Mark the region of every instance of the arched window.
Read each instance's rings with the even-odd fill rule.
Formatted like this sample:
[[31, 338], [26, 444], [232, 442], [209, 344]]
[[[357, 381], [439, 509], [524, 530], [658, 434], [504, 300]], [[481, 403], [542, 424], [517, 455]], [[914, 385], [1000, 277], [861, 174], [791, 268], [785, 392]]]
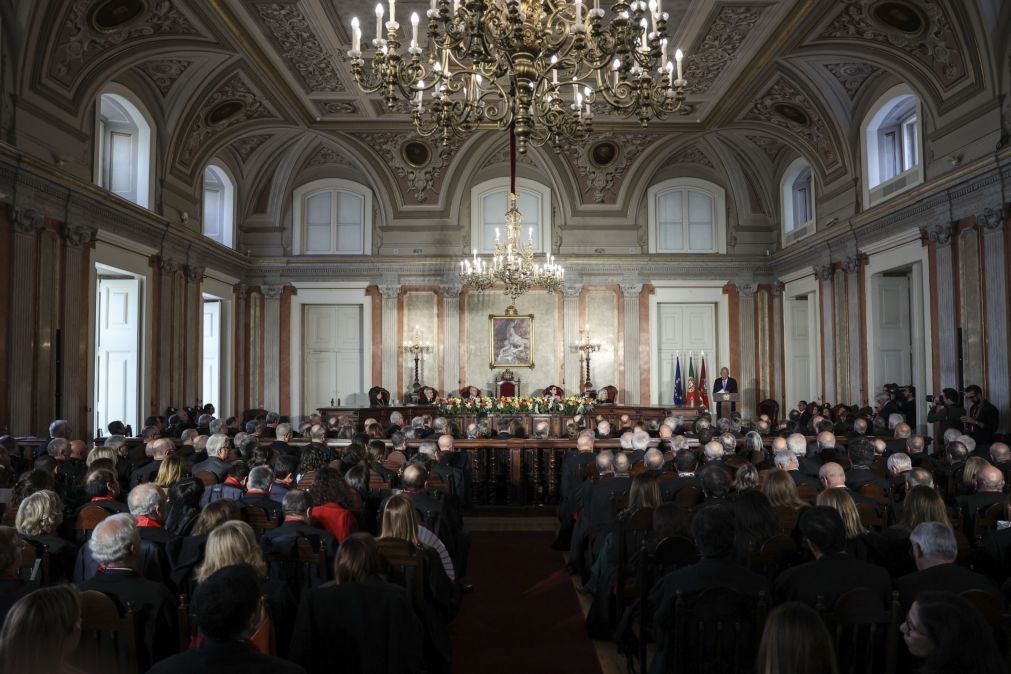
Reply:
[[726, 198], [724, 189], [711, 182], [690, 178], [676, 178], [651, 186], [648, 192], [649, 253], [726, 253]]
[[815, 232], [815, 212], [814, 183], [810, 164], [805, 159], [797, 159], [786, 168], [781, 183], [783, 241], [786, 245]]
[[96, 181], [98, 185], [123, 198], [144, 207], [149, 207], [150, 193], [152, 150], [152, 128], [138, 101], [124, 89], [118, 89], [104, 93], [98, 99], [96, 147]]
[[[509, 178], [497, 178], [480, 183], [471, 190], [471, 233], [472, 247], [480, 253], [493, 253], [495, 248], [496, 229], [504, 241], [505, 232], [505, 214], [508, 208]], [[516, 187], [519, 196], [517, 207], [522, 216], [522, 240], [532, 240], [535, 253], [546, 253], [550, 251], [551, 241], [551, 192], [549, 188], [533, 180], [517, 178]]]
[[897, 85], [884, 94], [872, 107], [861, 127], [865, 160], [864, 200], [866, 206], [874, 205], [923, 182], [924, 174], [922, 143], [922, 106], [918, 97], [905, 85]]
[[311, 255], [362, 255], [371, 253], [372, 209], [372, 191], [363, 185], [342, 179], [325, 179], [311, 182], [294, 190], [293, 215], [293, 249], [296, 253]]
[[203, 210], [202, 225], [204, 235], [226, 246], [234, 247], [234, 233], [235, 193], [234, 184], [228, 173], [221, 165], [210, 164], [205, 168], [203, 183]]

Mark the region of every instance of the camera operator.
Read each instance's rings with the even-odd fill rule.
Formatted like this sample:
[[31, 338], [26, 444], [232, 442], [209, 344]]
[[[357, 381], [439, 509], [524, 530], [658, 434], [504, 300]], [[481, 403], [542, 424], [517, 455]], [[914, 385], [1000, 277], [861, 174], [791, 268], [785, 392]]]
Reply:
[[964, 431], [962, 419], [967, 415], [965, 409], [960, 406], [958, 400], [959, 396], [957, 390], [950, 388], [945, 388], [940, 396], [935, 395], [932, 400], [933, 404], [927, 416], [927, 423], [940, 422], [940, 430], [938, 435], [942, 436], [949, 429], [954, 428], [960, 432]]
[[999, 411], [994, 405], [984, 398], [981, 388], [977, 385], [971, 385], [965, 388], [966, 401], [970, 404], [969, 414], [961, 417], [968, 435], [976, 441], [977, 446], [990, 445], [994, 439], [995, 432], [999, 424]]
[[900, 411], [903, 415], [907, 424], [914, 428], [916, 427], [917, 413], [917, 406], [915, 398], [915, 388], [912, 386], [905, 386], [901, 388], [898, 398], [900, 407]]

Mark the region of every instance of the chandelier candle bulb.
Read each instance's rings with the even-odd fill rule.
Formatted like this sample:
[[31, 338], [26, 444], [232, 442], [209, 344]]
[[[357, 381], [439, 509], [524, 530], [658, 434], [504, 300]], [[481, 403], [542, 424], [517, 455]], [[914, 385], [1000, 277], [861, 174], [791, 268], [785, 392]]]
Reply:
[[390, 21], [395, 23], [395, 0], [389, 0], [389, 5]]
[[[417, 47], [418, 43], [418, 32], [419, 18], [417, 13], [411, 13], [412, 35], [412, 40], [411, 45], [412, 49]], [[392, 15], [392, 8], [391, 10], [391, 17]], [[392, 0], [391, 1], [391, 8], [392, 6]]]
[[360, 41], [361, 35], [358, 18], [354, 17], [351, 22], [352, 29], [353, 35], [353, 52], [360, 53]]
[[677, 78], [679, 82], [683, 80], [682, 67], [683, 53], [679, 48], [675, 53], [676, 66], [677, 70]]
[[382, 18], [384, 14], [384, 10], [382, 4], [380, 3], [376, 5], [375, 13], [376, 15], [376, 38], [377, 42], [382, 39]]

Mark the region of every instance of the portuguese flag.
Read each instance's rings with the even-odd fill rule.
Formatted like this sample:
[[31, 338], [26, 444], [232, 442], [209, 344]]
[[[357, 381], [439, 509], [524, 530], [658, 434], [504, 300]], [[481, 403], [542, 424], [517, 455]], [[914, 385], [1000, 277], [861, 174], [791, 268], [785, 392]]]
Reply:
[[705, 359], [703, 354], [701, 361], [700, 373], [698, 386], [701, 403], [703, 407], [709, 408], [710, 405], [708, 393], [708, 384], [707, 379]]
[[691, 355], [689, 359], [687, 382], [687, 391], [685, 399], [685, 402], [688, 407], [696, 407], [698, 403], [697, 398], [693, 358]]

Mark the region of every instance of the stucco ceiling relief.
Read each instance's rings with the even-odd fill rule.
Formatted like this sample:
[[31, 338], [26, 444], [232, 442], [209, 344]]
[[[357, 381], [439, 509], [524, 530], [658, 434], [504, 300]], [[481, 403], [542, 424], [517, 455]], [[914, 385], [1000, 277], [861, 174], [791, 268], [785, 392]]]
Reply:
[[944, 89], [950, 88], [967, 74], [959, 40], [946, 9], [938, 0], [909, 0], [889, 2], [874, 0], [842, 0], [838, 14], [820, 35], [818, 39], [839, 39], [871, 42], [890, 46], [903, 51], [935, 74]]
[[412, 195], [417, 203], [426, 203], [431, 194], [438, 194], [441, 187], [444, 172], [458, 152], [460, 145], [459, 139], [452, 139], [449, 148], [444, 149], [434, 147], [426, 141], [417, 137], [413, 132], [407, 133], [359, 133], [353, 135], [377, 152], [394, 172], [403, 191]]
[[146, 75], [155, 85], [163, 97], [167, 95], [172, 87], [193, 63], [193, 61], [180, 59], [161, 59], [147, 61], [139, 65], [138, 69]]
[[590, 194], [594, 203], [615, 203], [627, 170], [646, 147], [656, 140], [656, 136], [640, 134], [613, 134], [596, 138], [592, 144], [570, 147], [569, 157], [576, 170], [582, 194]]
[[689, 94], [705, 94], [728, 65], [736, 58], [743, 44], [769, 5], [752, 5], [748, 6], [726, 5], [721, 7], [698, 46], [694, 48], [686, 59], [685, 78], [688, 82], [687, 90]]
[[243, 164], [245, 164], [253, 153], [272, 137], [272, 134], [255, 134], [257, 135], [246, 136], [233, 142], [231, 146]]
[[881, 72], [879, 68], [867, 63], [853, 62], [825, 63], [824, 68], [842, 85], [851, 101], [855, 98], [863, 84], [875, 74]]
[[333, 53], [323, 45], [298, 5], [274, 2], [260, 2], [255, 4], [256, 16], [260, 25], [271, 39], [281, 56], [298, 76], [307, 92], [340, 93], [346, 92], [347, 88], [331, 61]]
[[93, 0], [75, 0], [68, 8], [53, 44], [49, 73], [52, 78], [69, 89], [80, 72], [90, 63], [106, 52], [126, 44], [154, 36], [179, 35], [196, 35], [198, 31], [186, 16], [169, 0], [159, 0], [148, 3], [138, 2], [126, 3], [127, 14], [103, 14], [103, 4]]

